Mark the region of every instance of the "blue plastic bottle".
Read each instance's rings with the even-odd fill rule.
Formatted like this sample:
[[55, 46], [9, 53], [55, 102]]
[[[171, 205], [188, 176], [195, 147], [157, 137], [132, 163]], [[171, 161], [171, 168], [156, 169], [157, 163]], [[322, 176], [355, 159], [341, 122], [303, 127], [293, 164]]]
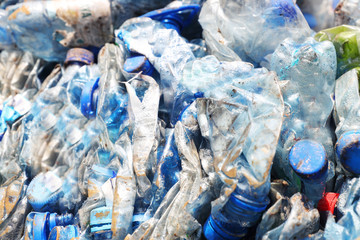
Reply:
[[316, 203], [322, 198], [325, 191], [326, 182], [328, 173], [328, 161], [326, 156], [326, 152], [323, 146], [315, 141], [311, 140], [300, 140], [293, 146], [289, 153], [289, 159], [290, 165], [294, 171], [301, 179], [303, 183], [304, 193], [308, 198]]
[[52, 229], [57, 226], [65, 226], [73, 223], [74, 219], [72, 214], [57, 215], [57, 213], [41, 212], [32, 212], [28, 214], [26, 219], [25, 230], [24, 237], [25, 235], [25, 240], [47, 240]]
[[220, 211], [211, 214], [203, 227], [204, 236], [209, 240], [235, 240], [243, 238], [248, 232], [248, 228], [255, 225], [261, 217], [263, 212], [269, 204], [269, 200], [267, 196], [260, 198], [255, 198], [254, 196], [250, 196], [243, 192], [238, 188], [237, 187], [233, 193], [230, 196], [227, 202]]

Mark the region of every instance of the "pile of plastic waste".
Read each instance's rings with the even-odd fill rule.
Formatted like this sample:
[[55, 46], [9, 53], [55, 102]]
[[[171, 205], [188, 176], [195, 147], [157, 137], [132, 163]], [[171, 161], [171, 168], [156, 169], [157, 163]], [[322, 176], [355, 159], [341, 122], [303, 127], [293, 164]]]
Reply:
[[205, 239], [209, 240], [262, 239], [357, 239], [360, 235], [360, 99], [359, 89], [360, 69], [360, 0], [181, 0], [47, 0], [2, 0], [0, 6], [0, 240], [143, 239]]

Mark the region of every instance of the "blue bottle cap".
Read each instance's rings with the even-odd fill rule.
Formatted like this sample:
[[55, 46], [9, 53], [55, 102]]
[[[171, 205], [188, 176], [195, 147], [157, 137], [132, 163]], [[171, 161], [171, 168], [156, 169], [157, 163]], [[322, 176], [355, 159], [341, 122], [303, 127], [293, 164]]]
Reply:
[[343, 168], [352, 173], [358, 175], [360, 174], [360, 131], [358, 130], [356, 131], [350, 131], [343, 133], [339, 139], [338, 138], [337, 142], [335, 146], [336, 150], [336, 153], [343, 167]]
[[86, 49], [82, 48], [73, 48], [69, 50], [68, 50], [65, 62], [65, 64], [69, 64], [71, 62], [77, 62], [82, 63], [87, 65], [91, 65], [94, 61], [94, 54], [90, 51]]
[[325, 150], [321, 144], [311, 140], [300, 140], [294, 145], [290, 151], [289, 156], [289, 161], [292, 168], [295, 172], [298, 175], [302, 178], [311, 180], [312, 179], [317, 179], [322, 178], [327, 171], [328, 167], [328, 163]]
[[134, 56], [127, 58], [124, 64], [124, 70], [129, 73], [137, 73], [141, 71], [142, 71], [142, 74], [147, 75], [152, 75], [154, 68], [147, 58], [146, 57], [142, 55], [137, 55], [139, 56]]
[[90, 219], [91, 233], [100, 231], [109, 230], [111, 229], [112, 213], [112, 208], [108, 207], [102, 207], [94, 209], [93, 209], [90, 214]]
[[60, 197], [62, 193], [62, 180], [52, 172], [47, 172], [45, 173], [41, 173], [36, 176], [30, 183], [27, 190], [27, 197], [30, 204], [31, 204], [35, 211], [39, 211], [50, 210], [49, 208], [55, 204]]
[[90, 81], [86, 83], [82, 91], [82, 93], [80, 99], [81, 111], [84, 116], [89, 119], [95, 118], [96, 116], [97, 101], [97, 97], [95, 93], [99, 86], [99, 78]]
[[238, 234], [235, 235], [226, 231], [222, 226], [221, 228], [221, 223], [217, 223], [217, 221], [213, 219], [212, 215], [210, 215], [206, 221], [203, 227], [203, 231], [204, 235], [207, 240], [238, 240], [245, 236], [247, 232], [247, 228], [245, 228], [237, 229]]
[[144, 17], [148, 17], [154, 20], [160, 21], [164, 23], [165, 27], [170, 29], [174, 29], [178, 32], [181, 32], [182, 29], [187, 26], [191, 24], [195, 16], [199, 13], [201, 8], [200, 5], [196, 4], [188, 4], [190, 5], [185, 5], [178, 8], [165, 8], [152, 11], [141, 16]]

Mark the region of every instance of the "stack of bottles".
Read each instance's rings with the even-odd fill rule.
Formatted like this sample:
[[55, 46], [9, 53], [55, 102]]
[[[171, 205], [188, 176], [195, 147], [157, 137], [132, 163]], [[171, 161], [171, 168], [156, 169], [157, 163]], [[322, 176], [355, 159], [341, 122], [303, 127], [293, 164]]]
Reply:
[[321, 1], [263, 0], [255, 1], [219, 0], [147, 0], [31, 1], [5, 0], [0, 2], [0, 208], [0, 239], [44, 240], [193, 239], [222, 240], [249, 239], [355, 239], [360, 236], [360, 178], [360, 47], [360, 0]]

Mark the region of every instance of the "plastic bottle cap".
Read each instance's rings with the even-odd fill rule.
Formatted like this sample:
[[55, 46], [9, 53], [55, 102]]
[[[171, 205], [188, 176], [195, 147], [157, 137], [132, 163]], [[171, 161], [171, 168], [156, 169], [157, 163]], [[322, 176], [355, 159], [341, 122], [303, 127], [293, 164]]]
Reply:
[[137, 73], [141, 71], [142, 71], [142, 74], [146, 75], [150, 75], [153, 73], [154, 69], [154, 68], [146, 57], [142, 55], [138, 55], [140, 56], [134, 56], [127, 58], [124, 64], [124, 70], [129, 73]]
[[90, 214], [90, 220], [91, 232], [95, 232], [107, 230], [111, 229], [112, 215], [112, 208], [108, 207], [101, 207], [99, 208], [93, 209]]
[[289, 154], [289, 158], [290, 164], [292, 168], [295, 172], [297, 174], [302, 178], [309, 179], [318, 179], [324, 176], [327, 170], [328, 166], [328, 162], [326, 157], [326, 153], [324, 148], [321, 144], [311, 140], [301, 140], [296, 143], [292, 148]]
[[27, 197], [29, 202], [36, 211], [44, 210], [43, 207], [48, 204], [54, 203], [60, 197], [62, 185], [62, 180], [52, 172], [48, 172], [44, 173], [39, 173], [30, 183], [27, 192]]
[[91, 65], [94, 61], [94, 54], [90, 51], [86, 49], [82, 48], [73, 48], [69, 50], [68, 50], [65, 62], [65, 64], [69, 64], [71, 62], [78, 62], [83, 63], [87, 65]]
[[354, 174], [360, 175], [360, 131], [349, 131], [344, 133], [343, 133], [336, 143], [336, 153], [343, 167], [348, 171]]
[[201, 7], [197, 4], [188, 4], [190, 5], [185, 5], [178, 8], [165, 8], [152, 11], [141, 16], [144, 17], [148, 17], [154, 20], [156, 20], [160, 21], [164, 23], [166, 28], [169, 28], [174, 29], [178, 32], [179, 32], [185, 27], [189, 25], [190, 25], [194, 18], [200, 11]]
[[93, 80], [86, 83], [82, 91], [82, 93], [80, 99], [81, 111], [84, 116], [89, 119], [94, 118], [95, 118], [96, 114], [97, 100], [93, 101], [95, 91], [98, 89], [99, 78]]

